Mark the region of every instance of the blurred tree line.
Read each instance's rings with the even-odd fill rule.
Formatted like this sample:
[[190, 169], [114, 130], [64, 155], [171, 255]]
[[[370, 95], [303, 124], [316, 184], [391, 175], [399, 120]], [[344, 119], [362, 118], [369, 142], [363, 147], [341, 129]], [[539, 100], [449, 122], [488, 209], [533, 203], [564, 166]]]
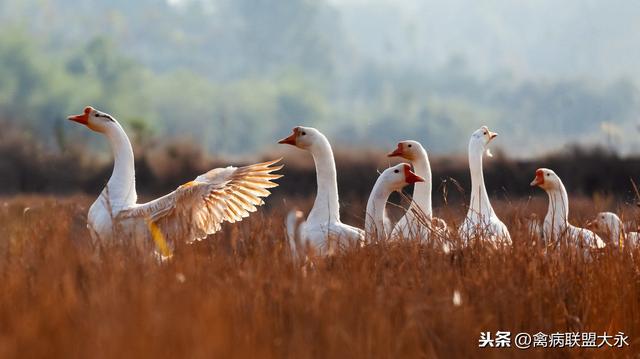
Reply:
[[[545, 197], [543, 192], [529, 185], [538, 167], [554, 168], [567, 187], [570, 194], [598, 198], [612, 205], [617, 199], [632, 204], [640, 201], [631, 182], [640, 183], [640, 156], [622, 157], [603, 148], [570, 147], [563, 151], [539, 158], [514, 160], [500, 155], [486, 161], [484, 175], [492, 200], [513, 200], [534, 196]], [[0, 197], [19, 193], [40, 193], [59, 194], [82, 193], [95, 197], [104, 186], [113, 169], [110, 159], [97, 160], [93, 153], [86, 151], [86, 147], [70, 145], [65, 152], [47, 151], [45, 145], [28, 134], [4, 128], [0, 133]], [[210, 169], [230, 165], [230, 159], [213, 157], [191, 142], [174, 140], [159, 147], [138, 154], [135, 160], [137, 189], [143, 200], [163, 195], [173, 190], [180, 184], [192, 179]], [[380, 170], [389, 165], [384, 150], [336, 150], [336, 160], [339, 187], [342, 203], [346, 208], [354, 204], [358, 205], [368, 197]], [[447, 202], [455, 206], [467, 205], [471, 183], [466, 157], [455, 156], [430, 156], [433, 172], [434, 206], [442, 206]], [[316, 189], [316, 175], [314, 167], [308, 163], [306, 155], [299, 153], [287, 158], [286, 165], [281, 172], [285, 176], [277, 181], [280, 186], [273, 190], [274, 197], [266, 203], [277, 205], [282, 197], [307, 199]], [[272, 159], [268, 154], [251, 161]], [[391, 201], [399, 202], [400, 196], [394, 194]], [[238, 166], [247, 162], [231, 161]]]
[[633, 143], [640, 110], [640, 97], [636, 83], [622, 79], [603, 86], [584, 79], [520, 80], [506, 72], [481, 78], [468, 71], [463, 58], [453, 57], [447, 65], [436, 70], [383, 64], [360, 54], [340, 21], [340, 13], [329, 3], [319, 0], [133, 0], [3, 0], [0, 4], [0, 119], [24, 128], [49, 146], [70, 147], [69, 142], [92, 145], [96, 138], [62, 120], [89, 104], [115, 115], [127, 127], [139, 144], [154, 142], [149, 139], [175, 136], [191, 138], [209, 151], [226, 154], [240, 154], [259, 151], [290, 132], [290, 127], [300, 124], [318, 126], [339, 144], [391, 147], [397, 140], [410, 137], [424, 142], [431, 152], [465, 152], [468, 133], [484, 123], [504, 134], [499, 144], [516, 154], [545, 153], [563, 143], [583, 139], [601, 142], [603, 124], [620, 130], [613, 144]]

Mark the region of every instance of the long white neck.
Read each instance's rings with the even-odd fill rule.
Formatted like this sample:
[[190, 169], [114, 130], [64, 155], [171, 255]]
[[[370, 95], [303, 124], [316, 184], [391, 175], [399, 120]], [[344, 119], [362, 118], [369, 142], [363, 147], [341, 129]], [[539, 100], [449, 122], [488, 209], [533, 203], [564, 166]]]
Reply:
[[469, 144], [469, 149], [468, 154], [472, 188], [470, 202], [469, 211], [481, 217], [489, 217], [494, 215], [493, 209], [490, 203], [484, 181], [483, 172], [483, 159], [484, 149], [482, 145], [472, 139]]
[[375, 238], [385, 238], [388, 233], [385, 233], [384, 220], [386, 213], [386, 204], [389, 197], [393, 191], [386, 186], [383, 180], [379, 177], [375, 184], [368, 200], [366, 209], [365, 230], [367, 234], [372, 236]]
[[108, 197], [113, 214], [129, 206], [134, 205], [137, 201], [137, 195], [135, 185], [135, 179], [134, 156], [131, 144], [126, 134], [121, 126], [116, 121], [103, 132], [110, 144], [114, 158], [114, 168], [111, 176], [104, 191]]
[[553, 224], [554, 228], [560, 226], [565, 227], [568, 223], [568, 215], [569, 209], [568, 196], [565, 188], [561, 180], [559, 183], [559, 187], [547, 191], [549, 202], [548, 210], [544, 221], [547, 223]]
[[319, 141], [309, 149], [314, 159], [316, 169], [317, 181], [317, 193], [313, 208], [310, 212], [307, 221], [320, 223], [325, 222], [340, 222], [336, 169], [334, 157], [331, 147], [327, 139], [322, 135]]
[[414, 186], [413, 200], [409, 210], [406, 215], [409, 217], [413, 217], [417, 214], [414, 213], [415, 210], [420, 216], [424, 216], [428, 219], [431, 219], [433, 214], [432, 209], [432, 174], [430, 164], [426, 150], [422, 148], [417, 158], [412, 161], [412, 165], [414, 166], [415, 173], [425, 179], [425, 181], [416, 183]]

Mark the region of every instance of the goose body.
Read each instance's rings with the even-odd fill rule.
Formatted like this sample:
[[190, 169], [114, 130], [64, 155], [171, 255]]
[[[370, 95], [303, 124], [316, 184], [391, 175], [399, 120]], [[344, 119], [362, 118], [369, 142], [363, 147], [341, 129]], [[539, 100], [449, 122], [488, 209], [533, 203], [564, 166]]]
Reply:
[[609, 212], [602, 212], [597, 215], [595, 219], [591, 221], [588, 226], [596, 231], [601, 232], [607, 236], [608, 241], [607, 245], [613, 245], [620, 248], [627, 246], [631, 248], [637, 248], [640, 244], [640, 233], [636, 232], [627, 232], [620, 218], [615, 213]]
[[549, 197], [549, 206], [543, 224], [543, 236], [547, 245], [553, 244], [555, 245], [563, 241], [567, 243], [577, 244], [586, 248], [604, 248], [606, 245], [598, 235], [587, 229], [574, 226], [570, 224], [568, 219], [569, 209], [568, 195], [565, 186], [555, 172], [549, 169], [542, 168], [536, 171], [536, 178], [531, 182], [531, 186], [537, 186], [545, 190]]
[[414, 183], [419, 183], [424, 182], [424, 178], [420, 177], [411, 171], [411, 167], [407, 164], [399, 164], [383, 171], [376, 181], [369, 197], [366, 209], [365, 230], [368, 237], [373, 240], [387, 240], [391, 234], [391, 230], [385, 222], [387, 218], [386, 211], [386, 205], [389, 197], [394, 191], [398, 191], [407, 185]]
[[364, 230], [342, 223], [340, 219], [336, 169], [333, 152], [329, 142], [325, 136], [315, 128], [299, 126], [293, 129], [293, 134], [279, 141], [280, 144], [288, 144], [309, 151], [313, 158], [316, 170], [317, 186], [317, 192], [313, 207], [306, 219], [299, 224], [299, 228], [287, 228], [287, 233], [299, 234], [299, 242], [302, 247], [309, 246], [322, 254], [332, 254], [339, 246], [359, 244], [364, 240]]
[[285, 227], [288, 240], [291, 252], [294, 257], [303, 250], [301, 246], [300, 239], [300, 229], [301, 225], [304, 221], [304, 213], [301, 211], [295, 209], [288, 212], [285, 221]]
[[114, 117], [87, 106], [81, 115], [70, 116], [69, 119], [84, 125], [90, 129], [102, 134], [107, 138], [114, 155], [114, 167], [112, 175], [98, 198], [89, 209], [88, 218], [88, 227], [93, 239], [105, 241], [131, 237], [146, 246], [154, 242], [149, 241], [152, 232], [161, 234], [163, 238], [171, 241], [181, 239], [189, 242], [203, 238], [220, 230], [223, 222], [239, 222], [263, 203], [262, 199], [271, 193], [266, 189], [278, 186], [272, 181], [282, 176], [271, 173], [283, 166], [272, 166], [278, 161], [272, 161], [238, 168], [230, 167], [214, 169], [179, 187], [171, 193], [147, 203], [137, 203], [133, 149], [125, 131]]
[[466, 216], [462, 224], [459, 229], [459, 235], [466, 245], [472, 240], [477, 239], [487, 241], [495, 246], [500, 245], [511, 245], [511, 239], [509, 231], [505, 224], [497, 216], [490, 203], [483, 176], [483, 154], [488, 153], [487, 146], [498, 134], [490, 131], [485, 125], [472, 134], [469, 142], [468, 153], [472, 187], [469, 208]]

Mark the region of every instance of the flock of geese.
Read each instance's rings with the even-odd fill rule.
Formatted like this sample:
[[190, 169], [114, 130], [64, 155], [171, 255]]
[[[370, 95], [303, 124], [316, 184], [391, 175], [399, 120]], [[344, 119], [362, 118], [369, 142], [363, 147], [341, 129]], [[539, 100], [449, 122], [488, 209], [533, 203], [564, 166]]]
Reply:
[[[98, 198], [90, 207], [87, 226], [93, 240], [110, 241], [120, 238], [133, 238], [142, 245], [151, 243], [155, 232], [170, 240], [183, 239], [189, 242], [202, 239], [220, 230], [223, 223], [240, 221], [260, 206], [280, 175], [274, 173], [282, 168], [278, 160], [241, 167], [230, 167], [214, 169], [178, 187], [175, 191], [147, 203], [137, 204], [133, 150], [125, 131], [113, 116], [87, 106], [81, 115], [68, 116], [70, 120], [82, 124], [107, 138], [113, 152], [114, 164], [112, 175]], [[341, 222], [335, 161], [331, 146], [327, 138], [315, 128], [299, 126], [293, 129], [292, 134], [278, 142], [308, 151], [314, 159], [317, 178], [317, 191], [314, 204], [306, 219], [301, 211], [291, 210], [285, 221], [287, 235], [294, 254], [312, 250], [317, 253], [330, 255], [342, 246], [354, 245], [359, 246], [378, 240], [397, 240], [401, 238], [416, 238], [434, 245], [446, 253], [451, 249], [452, 231], [445, 221], [432, 215], [432, 174], [427, 152], [418, 141], [402, 141], [388, 156], [401, 158], [407, 161], [388, 168], [379, 175], [367, 202], [364, 230]], [[483, 156], [491, 156], [488, 146], [499, 135], [482, 126], [471, 135], [468, 148], [468, 156], [472, 187], [468, 213], [457, 231], [463, 247], [475, 241], [485, 242], [494, 247], [510, 246], [512, 242], [509, 230], [492, 208], [483, 178]], [[532, 224], [532, 234], [540, 237], [547, 245], [563, 243], [584, 249], [603, 248], [608, 244], [590, 229], [573, 226], [569, 221], [569, 206], [567, 192], [561, 180], [553, 170], [543, 168], [537, 170], [531, 185], [541, 187], [549, 196], [549, 206], [543, 223]], [[640, 245], [640, 235], [636, 232], [626, 232], [620, 219], [614, 212], [599, 213], [587, 227], [606, 234], [609, 245], [634, 247]], [[394, 225], [387, 216], [386, 207], [389, 195], [411, 184], [415, 184], [412, 202], [403, 217]]]

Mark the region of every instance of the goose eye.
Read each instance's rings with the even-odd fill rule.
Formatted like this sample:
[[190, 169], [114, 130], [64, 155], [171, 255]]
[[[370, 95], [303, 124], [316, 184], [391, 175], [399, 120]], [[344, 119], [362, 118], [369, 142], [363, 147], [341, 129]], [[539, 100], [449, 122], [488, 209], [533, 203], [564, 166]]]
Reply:
[[94, 116], [96, 117], [100, 117], [101, 116], [97, 113], [96, 112]]
[[306, 132], [302, 131], [304, 132], [301, 132], [301, 135], [304, 136], [306, 135]]
[[550, 177], [550, 174], [548, 173], [545, 175], [548, 177]]
[[488, 135], [487, 134], [486, 130], [485, 132], [483, 132], [484, 135]]
[[410, 148], [413, 146], [410, 144], [407, 146]]
[[394, 173], [399, 173], [399, 170], [395, 169], [397, 170], [394, 170]]

